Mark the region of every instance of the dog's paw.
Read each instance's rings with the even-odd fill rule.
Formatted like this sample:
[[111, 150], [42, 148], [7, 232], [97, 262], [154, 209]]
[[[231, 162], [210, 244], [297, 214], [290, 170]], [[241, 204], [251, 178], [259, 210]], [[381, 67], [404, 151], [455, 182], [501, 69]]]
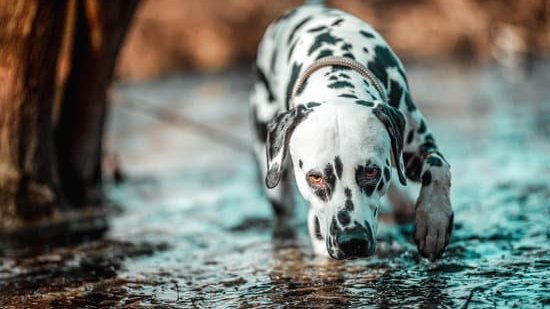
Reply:
[[450, 203], [447, 198], [429, 198], [427, 199], [421, 199], [418, 203], [416, 209], [416, 219], [414, 237], [419, 252], [422, 256], [434, 261], [440, 258], [443, 254], [451, 236], [453, 225], [453, 219], [454, 215]]

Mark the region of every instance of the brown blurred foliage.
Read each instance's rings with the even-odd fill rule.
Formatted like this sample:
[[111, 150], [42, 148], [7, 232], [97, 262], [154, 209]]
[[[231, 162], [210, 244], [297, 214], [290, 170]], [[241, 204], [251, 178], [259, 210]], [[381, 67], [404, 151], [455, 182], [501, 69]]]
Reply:
[[[350, 0], [328, 1], [328, 6], [341, 8], [362, 18], [377, 28], [400, 56], [407, 59], [442, 58], [459, 58], [470, 61], [485, 61], [495, 58], [507, 58], [534, 56], [548, 53], [550, 49], [549, 26], [550, 6], [548, 0], [374, 0], [370, 1]], [[268, 24], [287, 10], [300, 5], [304, 1], [288, 0], [201, 0], [145, 0], [139, 9], [123, 50], [117, 71], [118, 77], [125, 79], [147, 79], [171, 72], [190, 69], [203, 70], [218, 70], [239, 62], [253, 59], [260, 39]]]

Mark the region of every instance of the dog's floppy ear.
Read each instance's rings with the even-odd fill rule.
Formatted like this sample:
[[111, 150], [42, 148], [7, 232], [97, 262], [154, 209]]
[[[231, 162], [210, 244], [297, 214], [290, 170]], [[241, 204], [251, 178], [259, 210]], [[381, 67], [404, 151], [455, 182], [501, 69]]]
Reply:
[[289, 140], [295, 128], [300, 122], [304, 120], [311, 110], [306, 109], [304, 106], [300, 105], [300, 106], [278, 114], [268, 123], [267, 130], [266, 150], [267, 158], [267, 172], [265, 182], [266, 186], [271, 189], [277, 186], [280, 180], [285, 156], [286, 156]]
[[398, 109], [386, 104], [378, 104], [373, 110], [374, 115], [383, 123], [387, 130], [391, 141], [391, 146], [393, 157], [401, 184], [406, 185], [406, 181], [403, 160], [403, 144], [404, 140], [403, 136], [406, 122], [404, 116]]

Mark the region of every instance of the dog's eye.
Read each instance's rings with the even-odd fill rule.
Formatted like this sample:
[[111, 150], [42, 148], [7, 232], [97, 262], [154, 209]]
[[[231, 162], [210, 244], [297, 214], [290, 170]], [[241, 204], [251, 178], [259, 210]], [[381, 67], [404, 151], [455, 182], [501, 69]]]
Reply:
[[377, 178], [379, 173], [378, 169], [376, 168], [369, 168], [365, 171], [364, 175], [367, 180], [372, 180]]
[[324, 184], [324, 181], [322, 175], [316, 173], [312, 173], [307, 176], [308, 181], [310, 184], [319, 186]]
[[360, 173], [357, 178], [359, 183], [363, 185], [367, 185], [372, 183], [376, 181], [379, 177], [380, 172], [378, 168], [372, 167], [368, 167]]

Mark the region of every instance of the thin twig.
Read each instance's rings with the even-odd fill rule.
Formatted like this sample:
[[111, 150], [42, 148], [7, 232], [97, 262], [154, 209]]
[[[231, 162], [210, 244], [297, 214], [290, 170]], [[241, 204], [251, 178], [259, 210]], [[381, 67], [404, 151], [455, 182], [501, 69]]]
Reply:
[[133, 110], [154, 118], [167, 124], [180, 128], [189, 128], [206, 137], [214, 142], [225, 146], [239, 152], [244, 152], [251, 153], [252, 149], [243, 141], [225, 132], [199, 122], [178, 113], [174, 110], [169, 109], [156, 106], [140, 98], [117, 95], [114, 100], [121, 103], [117, 105], [124, 108]]
[[467, 309], [469, 305], [473, 298], [475, 292], [479, 290], [483, 290], [479, 287], [474, 287], [470, 292], [470, 293], [467, 300], [463, 306], [462, 305], [462, 309]]

